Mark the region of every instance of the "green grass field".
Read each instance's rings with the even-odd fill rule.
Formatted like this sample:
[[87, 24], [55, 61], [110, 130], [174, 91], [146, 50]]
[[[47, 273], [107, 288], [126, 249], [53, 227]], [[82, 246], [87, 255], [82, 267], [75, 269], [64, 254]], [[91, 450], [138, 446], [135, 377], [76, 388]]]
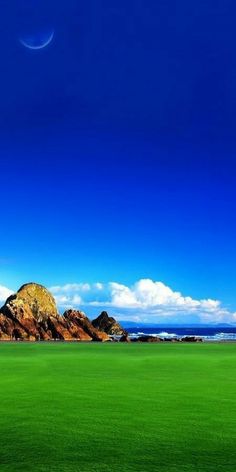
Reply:
[[236, 344], [134, 344], [130, 345], [114, 344], [20, 344], [0, 344], [0, 472], [44, 472], [48, 471], [67, 472], [92, 472], [161, 471], [165, 472], [194, 471], [219, 472], [236, 471]]

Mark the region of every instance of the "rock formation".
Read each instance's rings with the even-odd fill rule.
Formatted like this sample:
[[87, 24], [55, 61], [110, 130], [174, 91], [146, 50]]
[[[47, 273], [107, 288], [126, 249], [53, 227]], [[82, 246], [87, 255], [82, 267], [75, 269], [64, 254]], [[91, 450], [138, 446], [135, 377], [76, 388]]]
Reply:
[[109, 336], [104, 332], [102, 332], [95, 328], [85, 314], [79, 311], [71, 310], [66, 311], [62, 316], [58, 314], [56, 304], [54, 298], [46, 288], [32, 282], [21, 287], [16, 294], [9, 297], [4, 305], [0, 310], [0, 340], [27, 340], [31, 341], [42, 340], [50, 340], [54, 339], [59, 340], [73, 341], [77, 340], [86, 341], [109, 341]]
[[180, 339], [182, 340], [180, 341], [185, 342], [203, 342], [203, 339], [199, 337], [193, 336], [186, 336]]
[[109, 336], [104, 332], [94, 327], [90, 320], [87, 318], [85, 314], [79, 311], [73, 310], [69, 310], [64, 313], [64, 317], [68, 322], [72, 324], [73, 328], [78, 328], [79, 330], [83, 330], [83, 331], [91, 340], [98, 341], [105, 341], [109, 340]]
[[7, 316], [11, 318], [17, 318], [18, 320], [25, 319], [34, 319], [39, 322], [45, 319], [49, 316], [57, 317], [57, 309], [55, 301], [53, 297], [47, 289], [41, 285], [33, 283], [23, 285], [16, 294], [10, 296], [6, 301], [5, 305], [1, 308], [1, 312]]
[[130, 343], [131, 341], [131, 340], [128, 335], [129, 334], [124, 334], [119, 340], [119, 342], [126, 343]]
[[155, 343], [162, 342], [163, 340], [162, 338], [154, 336], [148, 335], [144, 335], [142, 336], [137, 337], [139, 338], [135, 338], [134, 337], [133, 342], [138, 342]]
[[120, 336], [127, 335], [127, 333], [121, 326], [113, 317], [109, 317], [106, 311], [103, 311], [97, 318], [92, 321], [93, 326], [101, 331], [105, 332], [109, 335], [115, 335]]

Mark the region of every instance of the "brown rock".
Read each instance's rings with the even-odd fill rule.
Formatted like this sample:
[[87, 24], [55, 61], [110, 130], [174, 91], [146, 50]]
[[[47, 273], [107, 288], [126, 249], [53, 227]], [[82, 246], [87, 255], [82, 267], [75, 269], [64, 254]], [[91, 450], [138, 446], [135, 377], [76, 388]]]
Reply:
[[129, 334], [126, 334], [122, 336], [121, 337], [119, 340], [119, 342], [123, 342], [130, 343], [131, 341], [131, 340], [128, 335]]
[[63, 315], [66, 320], [72, 323], [78, 327], [78, 328], [82, 329], [85, 334], [86, 335], [80, 334], [84, 337], [80, 340], [90, 340], [84, 338], [85, 335], [89, 336], [92, 340], [102, 342], [107, 341], [109, 340], [109, 336], [104, 332], [100, 331], [93, 326], [93, 325], [83, 312], [74, 310], [67, 310]]
[[163, 341], [168, 342], [174, 343], [179, 342], [179, 338], [163, 338]]
[[180, 339], [182, 340], [180, 341], [185, 342], [203, 342], [203, 339], [199, 337], [191, 336], [186, 336]]
[[38, 323], [49, 316], [57, 316], [57, 310], [56, 303], [53, 297], [47, 289], [41, 285], [34, 283], [30, 283], [24, 285], [20, 288], [16, 294], [10, 296], [6, 301], [5, 305], [2, 307], [1, 312], [5, 314], [11, 318], [16, 318], [19, 320], [35, 319]]
[[92, 321], [93, 326], [101, 331], [103, 331], [109, 335], [115, 335], [122, 336], [127, 334], [127, 333], [121, 326], [113, 317], [109, 317], [107, 312], [103, 311], [97, 318]]
[[26, 340], [37, 340], [41, 339], [45, 340], [50, 339], [50, 336], [46, 333], [41, 324], [51, 316], [56, 317], [57, 315], [57, 307], [54, 299], [48, 290], [42, 286], [34, 283], [29, 283], [21, 287], [16, 294], [13, 295], [8, 298], [5, 304], [1, 309], [1, 319], [5, 319], [5, 326], [7, 323], [7, 329], [4, 330], [4, 323], [0, 323], [0, 329], [4, 332], [13, 340], [19, 339]]
[[142, 336], [141, 336], [137, 338], [133, 339], [133, 342], [139, 342], [156, 343], [164, 341], [161, 338], [153, 336], [148, 335], [144, 336], [146, 335]]
[[10, 319], [9, 319], [2, 314], [0, 312], [0, 340], [11, 340], [12, 334], [12, 332], [14, 328], [14, 324], [12, 320]]

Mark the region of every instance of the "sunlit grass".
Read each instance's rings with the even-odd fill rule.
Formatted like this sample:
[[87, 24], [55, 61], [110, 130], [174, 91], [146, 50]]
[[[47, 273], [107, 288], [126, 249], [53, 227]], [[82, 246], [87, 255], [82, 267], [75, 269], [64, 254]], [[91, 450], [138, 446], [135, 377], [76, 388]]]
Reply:
[[236, 471], [235, 441], [236, 437], [236, 344], [130, 344], [46, 344], [2, 344], [0, 351], [0, 471], [51, 472], [90, 472], [161, 471], [165, 472], [182, 471]]

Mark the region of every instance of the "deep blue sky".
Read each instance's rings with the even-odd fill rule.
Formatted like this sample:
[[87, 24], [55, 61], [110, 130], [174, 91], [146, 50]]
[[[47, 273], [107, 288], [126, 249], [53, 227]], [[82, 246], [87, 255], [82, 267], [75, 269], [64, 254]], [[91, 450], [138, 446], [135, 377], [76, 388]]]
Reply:
[[[236, 190], [236, 7], [233, 1], [146, 0], [92, 1], [41, 1], [2, 0], [0, 21], [1, 79], [0, 97], [1, 213], [0, 284], [16, 289], [25, 281], [35, 280], [48, 286], [70, 282], [118, 281], [129, 285], [141, 278], [159, 279], [174, 289], [197, 298], [218, 298], [227, 306], [236, 309], [236, 227], [235, 212]], [[38, 32], [54, 28], [55, 34], [52, 44], [40, 51], [31, 51], [20, 45], [19, 38], [30, 30]]]

